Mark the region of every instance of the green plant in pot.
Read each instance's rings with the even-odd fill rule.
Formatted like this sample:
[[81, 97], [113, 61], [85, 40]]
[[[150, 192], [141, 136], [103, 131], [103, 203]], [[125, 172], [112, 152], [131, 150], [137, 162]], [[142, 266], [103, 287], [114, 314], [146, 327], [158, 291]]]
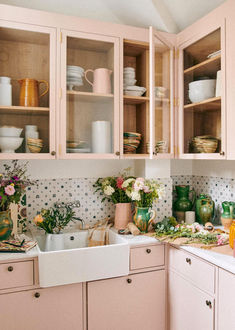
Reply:
[[139, 177], [126, 188], [126, 193], [131, 199], [135, 204], [134, 222], [141, 232], [146, 233], [148, 232], [150, 224], [153, 222], [156, 216], [156, 212], [152, 208], [153, 202], [163, 197], [165, 190], [163, 185], [158, 183], [154, 180], [150, 180]]
[[27, 186], [34, 184], [34, 182], [29, 179], [26, 175], [27, 169], [27, 163], [19, 164], [17, 160], [13, 160], [10, 165], [4, 163], [4, 173], [0, 174], [0, 241], [8, 239], [11, 234], [13, 227], [13, 223], [11, 217], [10, 207], [12, 203], [18, 204], [21, 198], [24, 193]]

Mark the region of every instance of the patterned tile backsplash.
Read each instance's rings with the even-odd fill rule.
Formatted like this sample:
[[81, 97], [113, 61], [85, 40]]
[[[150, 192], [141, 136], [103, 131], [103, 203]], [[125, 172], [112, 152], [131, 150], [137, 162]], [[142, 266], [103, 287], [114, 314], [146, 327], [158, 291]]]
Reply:
[[231, 178], [211, 177], [205, 176], [174, 176], [172, 178], [174, 186], [178, 184], [187, 184], [195, 190], [197, 197], [201, 193], [209, 194], [215, 203], [215, 223], [220, 223], [221, 207], [221, 203], [224, 201], [235, 201], [235, 179]]
[[[79, 200], [81, 205], [76, 211], [76, 215], [83, 219], [87, 224], [91, 225], [101, 219], [114, 216], [115, 209], [113, 204], [106, 201], [102, 203], [102, 197], [99, 193], [94, 193], [94, 184], [97, 179], [95, 178], [80, 178], [76, 179], [63, 179], [41, 180], [37, 180], [37, 185], [27, 188], [26, 194], [27, 212], [27, 217], [30, 222], [41, 208], [49, 208], [56, 202], [66, 202]], [[166, 193], [164, 199], [158, 201], [153, 207], [157, 212], [157, 220], [161, 220], [166, 215], [171, 215], [172, 203], [172, 178], [156, 179], [165, 185]], [[77, 223], [72, 223], [71, 226], [76, 228]]]

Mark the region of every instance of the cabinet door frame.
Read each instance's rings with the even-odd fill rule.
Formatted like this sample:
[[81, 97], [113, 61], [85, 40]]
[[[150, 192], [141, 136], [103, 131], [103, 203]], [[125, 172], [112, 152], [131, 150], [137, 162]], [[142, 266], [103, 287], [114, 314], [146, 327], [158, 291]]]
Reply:
[[[170, 159], [174, 158], [174, 103], [173, 105], [174, 96], [174, 45], [170, 42], [151, 26], [150, 26], [149, 30], [150, 48], [150, 104], [150, 159]], [[155, 83], [155, 49], [156, 39], [157, 39], [168, 47], [170, 51], [170, 92], [169, 96], [170, 106], [170, 144], [169, 149], [170, 147], [170, 152], [166, 154], [160, 153], [156, 155], [154, 154], [155, 134], [155, 89], [154, 91]]]
[[50, 38], [50, 45], [49, 52], [50, 50], [49, 73], [50, 77], [49, 82], [49, 153], [14, 153], [10, 154], [0, 153], [0, 160], [5, 159], [56, 159], [56, 154], [55, 152], [56, 148], [56, 121], [58, 118], [58, 112], [56, 112], [56, 54], [56, 28], [36, 25], [24, 23], [13, 22], [8, 20], [4, 20], [0, 19], [0, 26], [4, 28], [9, 28], [48, 34]]
[[[60, 92], [60, 131], [59, 154], [59, 159], [119, 159], [120, 147], [119, 139], [120, 125], [120, 108], [119, 104], [120, 96], [120, 88], [119, 69], [120, 71], [119, 55], [120, 39], [117, 37], [113, 37], [100, 34], [96, 34], [70, 30], [60, 29]], [[113, 153], [107, 154], [83, 153], [84, 154], [75, 153], [71, 154], [66, 152], [66, 119], [67, 115], [66, 96], [66, 74], [67, 52], [67, 37], [70, 37], [82, 39], [86, 39], [113, 43], [114, 47], [114, 87], [113, 120], [114, 118], [112, 130], [113, 134]]]
[[[217, 20], [216, 24], [213, 22], [207, 22], [207, 25], [201, 26], [200, 21], [198, 24], [198, 32], [189, 38], [186, 32], [185, 42], [181, 34], [180, 42], [177, 45], [177, 50], [179, 54], [178, 67], [178, 103], [179, 107], [178, 116], [178, 132], [179, 154], [178, 158], [183, 159], [226, 159], [227, 150], [226, 137], [226, 57], [226, 33], [225, 35], [226, 22], [225, 18]], [[185, 48], [198, 41], [204, 37], [217, 30], [220, 29], [221, 33], [221, 62], [222, 82], [221, 105], [221, 153], [209, 154], [203, 153], [199, 154], [187, 153], [184, 152], [184, 59], [183, 52]]]

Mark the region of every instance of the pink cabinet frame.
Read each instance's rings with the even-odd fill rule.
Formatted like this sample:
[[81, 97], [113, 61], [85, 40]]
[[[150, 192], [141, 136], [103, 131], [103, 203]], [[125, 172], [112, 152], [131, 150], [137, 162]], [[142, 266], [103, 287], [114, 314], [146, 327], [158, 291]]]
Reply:
[[[179, 157], [181, 159], [226, 159], [227, 150], [226, 139], [226, 61], [225, 57], [226, 53], [225, 30], [225, 19], [216, 19], [214, 15], [211, 19], [206, 20], [202, 22], [194, 23], [193, 29], [190, 33], [186, 30], [182, 32], [178, 35], [177, 50], [179, 52], [178, 73], [178, 107], [179, 105], [178, 114], [178, 135]], [[221, 60], [222, 82], [221, 109], [221, 153], [208, 154], [204, 153], [199, 154], [187, 153], [184, 152], [184, 73], [183, 52], [185, 48], [196, 42], [219, 28], [221, 32]]]
[[[12, 21], [2, 20], [0, 18], [0, 26], [4, 28], [9, 28], [28, 31], [36, 32], [48, 34], [50, 37], [50, 49], [49, 47], [50, 55], [49, 72], [50, 76], [49, 85], [49, 143], [49, 153], [16, 153], [8, 154], [0, 153], [0, 159], [55, 159], [56, 141], [56, 94], [55, 90], [56, 82], [56, 68], [55, 64], [56, 62], [56, 28], [44, 26], [30, 24], [18, 23]], [[18, 78], [24, 78], [23, 76]]]
[[[119, 78], [119, 38], [115, 37], [107, 36], [99, 34], [94, 34], [82, 32], [65, 30], [60, 30], [60, 38], [61, 42], [58, 42], [60, 47], [60, 85], [59, 89], [60, 115], [60, 139], [58, 151], [59, 153], [59, 158], [66, 159], [118, 159], [119, 157], [120, 144], [119, 143], [119, 130], [120, 125], [119, 123], [120, 119], [119, 114], [120, 85]], [[83, 153], [84, 154], [74, 153], [72, 154], [66, 153], [66, 109], [66, 74], [67, 52], [67, 37], [72, 37], [82, 39], [86, 39], [106, 42], [113, 43], [114, 47], [114, 106], [114, 115], [112, 131], [113, 133], [113, 153], [107, 154]]]

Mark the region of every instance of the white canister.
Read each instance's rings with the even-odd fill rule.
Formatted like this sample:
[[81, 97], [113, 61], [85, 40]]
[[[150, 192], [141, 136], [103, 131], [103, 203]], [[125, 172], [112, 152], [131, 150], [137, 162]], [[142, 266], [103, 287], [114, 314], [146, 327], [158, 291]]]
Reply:
[[26, 153], [30, 153], [30, 151], [27, 145], [27, 139], [30, 138], [38, 139], [39, 137], [39, 132], [37, 130], [37, 126], [35, 125], [26, 125], [25, 128], [25, 151]]
[[0, 105], [3, 106], [11, 106], [12, 104], [12, 86], [10, 82], [11, 82], [11, 78], [7, 77], [0, 77]]
[[195, 212], [193, 211], [186, 211], [185, 214], [185, 220], [186, 224], [189, 224], [190, 225], [194, 223], [195, 221]]
[[217, 71], [216, 87], [216, 97], [221, 97], [222, 91], [222, 79], [221, 70]]
[[112, 141], [111, 126], [111, 122], [109, 121], [93, 121], [92, 124], [92, 152], [95, 153], [111, 153], [112, 151]]

